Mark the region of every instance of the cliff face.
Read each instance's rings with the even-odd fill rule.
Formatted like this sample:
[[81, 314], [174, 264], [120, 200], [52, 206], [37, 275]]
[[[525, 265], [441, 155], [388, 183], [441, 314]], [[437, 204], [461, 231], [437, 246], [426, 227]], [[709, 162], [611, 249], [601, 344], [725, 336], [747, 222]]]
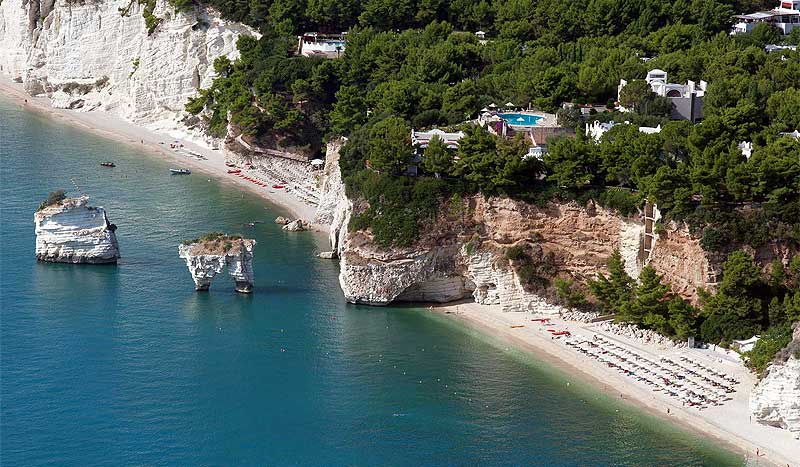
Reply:
[[215, 58], [225, 55], [232, 59], [237, 56], [236, 41], [241, 34], [252, 34], [246, 27], [222, 21], [216, 13], [202, 11], [176, 14], [165, 0], [157, 0], [153, 14], [163, 20], [149, 36], [142, 13], [145, 6], [130, 0], [97, 1], [93, 0], [4, 0], [0, 5], [0, 71], [23, 83], [30, 94], [48, 96], [55, 107], [109, 111], [130, 121], [152, 129], [165, 131], [183, 129], [178, 121], [187, 115], [183, 108], [188, 98], [196, 95], [198, 88], [210, 86], [214, 76], [213, 63]]
[[[225, 239], [217, 243], [206, 242], [198, 242], [179, 245], [179, 256], [184, 259], [194, 282], [196, 291], [205, 291], [209, 289], [214, 278], [226, 268], [235, 281], [235, 291], [242, 293], [251, 293], [253, 286], [253, 270], [252, 263], [255, 240], [249, 239], [237, 239], [229, 241]], [[229, 243], [229, 247], [224, 247], [224, 243]]]
[[[763, 424], [774, 426], [789, 430], [796, 439], [800, 439], [800, 359], [790, 354], [787, 360], [783, 363], [774, 363], [768, 370], [767, 374], [754, 389], [750, 398], [750, 409], [756, 420]], [[796, 325], [792, 342], [788, 349], [800, 349], [800, 325]]]
[[87, 205], [88, 197], [68, 198], [61, 202], [36, 212], [34, 216], [36, 240], [36, 255], [38, 260], [50, 262], [101, 264], [114, 264], [120, 256], [115, 232], [116, 227], [109, 223], [105, 210], [101, 207], [92, 207]]
[[641, 228], [634, 222], [621, 219], [609, 211], [591, 206], [583, 207], [573, 204], [552, 205], [542, 208], [504, 198], [487, 198], [476, 196], [468, 201], [460, 220], [438, 219], [433, 229], [415, 247], [383, 249], [376, 246], [368, 232], [346, 232], [346, 221], [337, 236], [341, 265], [340, 282], [346, 298], [352, 302], [382, 305], [398, 300], [446, 302], [471, 296], [478, 303], [499, 305], [506, 311], [558, 312], [559, 308], [548, 304], [524, 284], [515, 268], [502, 256], [508, 247], [524, 245], [536, 252], [535, 261], [547, 261], [554, 269], [580, 279], [588, 278], [605, 269], [605, 261], [616, 247], [627, 257], [631, 275], [638, 276], [637, 258]]

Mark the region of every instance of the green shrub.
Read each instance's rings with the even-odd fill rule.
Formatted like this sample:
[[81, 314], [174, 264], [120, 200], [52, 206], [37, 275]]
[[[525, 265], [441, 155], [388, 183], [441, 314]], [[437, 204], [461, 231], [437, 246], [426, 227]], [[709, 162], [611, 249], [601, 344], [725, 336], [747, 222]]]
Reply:
[[745, 352], [743, 354], [749, 367], [761, 375], [773, 360], [778, 352], [789, 344], [792, 338], [792, 333], [791, 328], [787, 325], [777, 327], [773, 327], [767, 330], [756, 343], [751, 351]]
[[706, 251], [715, 252], [722, 251], [726, 245], [730, 244], [730, 237], [726, 231], [713, 227], [708, 227], [704, 229], [700, 242], [701, 247]]
[[66, 199], [66, 194], [65, 190], [60, 189], [49, 193], [47, 199], [41, 202], [36, 211], [40, 211], [44, 209], [49, 206], [57, 204]]
[[505, 250], [505, 258], [511, 261], [520, 261], [524, 259], [529, 259], [527, 251], [526, 245], [516, 245]]

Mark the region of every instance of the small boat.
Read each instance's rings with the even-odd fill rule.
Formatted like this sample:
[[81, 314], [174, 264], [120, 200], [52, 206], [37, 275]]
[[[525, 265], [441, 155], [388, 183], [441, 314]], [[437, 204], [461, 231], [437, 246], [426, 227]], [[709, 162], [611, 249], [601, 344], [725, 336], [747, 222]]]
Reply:
[[105, 162], [101, 162], [100, 165], [104, 167], [115, 167], [115, 163], [107, 161]]
[[185, 175], [191, 174], [191, 171], [188, 169], [183, 168], [179, 169], [175, 169], [174, 168], [170, 169], [170, 171], [172, 174], [176, 174]]

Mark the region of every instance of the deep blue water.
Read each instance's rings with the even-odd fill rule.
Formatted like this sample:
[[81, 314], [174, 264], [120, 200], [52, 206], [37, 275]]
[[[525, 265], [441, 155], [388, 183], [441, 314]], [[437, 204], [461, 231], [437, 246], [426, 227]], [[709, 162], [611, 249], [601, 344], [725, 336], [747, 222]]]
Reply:
[[[731, 466], [742, 461], [706, 441], [611, 401], [560, 371], [419, 309], [358, 307], [345, 304], [337, 285], [337, 265], [313, 256], [321, 247], [310, 233], [285, 233], [270, 221], [282, 211], [257, 198], [199, 174], [184, 177], [168, 175], [170, 162], [42, 118], [0, 99], [0, 414], [0, 463], [5, 466], [96, 466], [349, 465]], [[107, 210], [117, 230], [123, 257], [117, 267], [41, 264], [34, 261], [33, 211], [48, 192], [61, 187], [76, 192], [70, 179]], [[254, 295], [235, 295], [229, 278], [220, 276], [209, 293], [196, 293], [187, 270], [176, 254], [180, 241], [211, 230], [238, 232], [257, 238]], [[99, 168], [101, 160], [115, 160], [116, 169]], [[267, 221], [251, 229], [241, 225], [252, 220]]]

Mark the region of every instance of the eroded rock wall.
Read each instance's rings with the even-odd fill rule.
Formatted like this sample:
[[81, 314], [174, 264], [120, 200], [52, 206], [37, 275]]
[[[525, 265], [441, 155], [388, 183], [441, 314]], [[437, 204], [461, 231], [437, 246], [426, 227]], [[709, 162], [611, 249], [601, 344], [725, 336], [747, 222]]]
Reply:
[[792, 343], [787, 351], [790, 354], [785, 362], [772, 364], [769, 368], [767, 374], [756, 386], [750, 396], [750, 409], [755, 419], [760, 423], [789, 430], [796, 439], [800, 439], [800, 361], [795, 352], [800, 351], [800, 323], [795, 326]]
[[186, 13], [176, 13], [165, 0], [157, 0], [153, 14], [162, 20], [152, 34], [148, 33], [142, 13], [145, 6], [136, 1], [126, 0], [99, 1], [95, 0], [4, 0], [0, 4], [0, 71], [23, 83], [30, 94], [48, 96], [55, 107], [107, 111], [156, 131], [185, 132], [186, 128], [178, 122], [187, 116], [184, 107], [188, 98], [197, 95], [198, 89], [210, 86], [214, 77], [213, 62], [219, 56], [237, 57], [236, 40], [243, 34], [253, 34], [249, 28], [222, 20], [217, 13], [200, 9]]
[[36, 212], [34, 216], [36, 240], [36, 256], [39, 261], [73, 263], [102, 264], [116, 263], [120, 255], [115, 232], [116, 227], [109, 222], [104, 208], [88, 206], [88, 197], [68, 198], [59, 203]]
[[[504, 311], [535, 311], [545, 313], [558, 313], [560, 308], [546, 303], [544, 299], [526, 288], [514, 268], [502, 257], [507, 248], [518, 244], [533, 244], [552, 261], [557, 270], [583, 280], [605, 269], [605, 262], [616, 247], [635, 259], [639, 248], [638, 241], [630, 241], [641, 230], [634, 221], [623, 220], [609, 211], [592, 206], [582, 207], [576, 204], [554, 204], [541, 208], [505, 198], [488, 198], [477, 196], [465, 202], [465, 212], [460, 220], [438, 219], [432, 229], [414, 247], [385, 249], [376, 246], [369, 232], [348, 232], [346, 227], [353, 204], [347, 205], [340, 223], [332, 231], [332, 244], [338, 247], [341, 260], [340, 284], [348, 301], [382, 306], [396, 300], [444, 302], [470, 297], [479, 303], [500, 305]], [[632, 261], [632, 273], [638, 273], [636, 262]]]

